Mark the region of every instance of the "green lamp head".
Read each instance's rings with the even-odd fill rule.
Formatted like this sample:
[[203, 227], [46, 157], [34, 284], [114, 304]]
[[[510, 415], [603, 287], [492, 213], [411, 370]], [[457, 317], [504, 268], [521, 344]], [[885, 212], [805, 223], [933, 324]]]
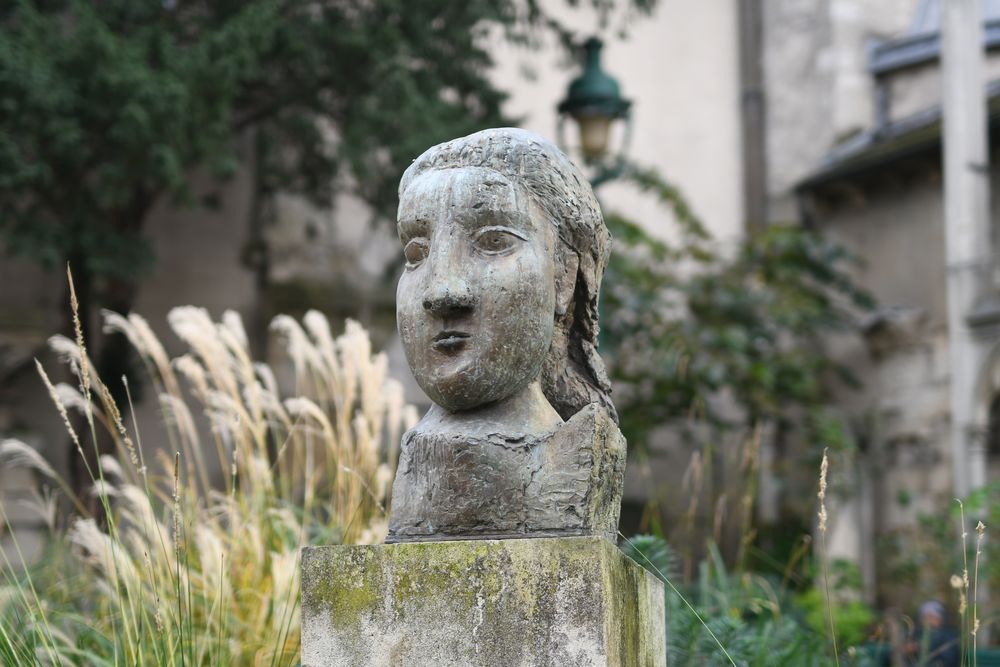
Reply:
[[583, 73], [571, 82], [565, 99], [560, 102], [557, 109], [560, 113], [574, 118], [580, 126], [581, 144], [584, 155], [587, 159], [597, 159], [603, 156], [607, 151], [610, 124], [614, 120], [627, 117], [632, 102], [621, 97], [619, 85], [616, 80], [603, 71], [600, 62], [601, 49], [603, 45], [600, 39], [593, 37], [584, 43], [585, 60]]

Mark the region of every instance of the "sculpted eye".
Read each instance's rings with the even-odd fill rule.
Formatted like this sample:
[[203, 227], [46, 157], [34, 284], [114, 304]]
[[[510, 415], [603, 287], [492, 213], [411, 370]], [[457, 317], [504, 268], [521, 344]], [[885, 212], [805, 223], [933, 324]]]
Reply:
[[412, 268], [418, 265], [428, 256], [429, 246], [427, 239], [423, 238], [413, 238], [404, 246], [404, 254], [408, 268]]
[[499, 254], [511, 249], [520, 241], [526, 240], [524, 238], [510, 230], [499, 228], [486, 228], [479, 231], [475, 236], [474, 241], [477, 248], [482, 251], [488, 254]]

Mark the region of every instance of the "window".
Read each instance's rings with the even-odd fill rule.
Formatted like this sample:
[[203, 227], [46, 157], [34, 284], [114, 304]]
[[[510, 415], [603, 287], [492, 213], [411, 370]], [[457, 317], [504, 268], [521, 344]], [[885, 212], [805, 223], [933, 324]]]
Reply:
[[989, 408], [988, 423], [986, 438], [986, 454], [989, 460], [994, 461], [1000, 461], [1000, 393], [993, 397]]

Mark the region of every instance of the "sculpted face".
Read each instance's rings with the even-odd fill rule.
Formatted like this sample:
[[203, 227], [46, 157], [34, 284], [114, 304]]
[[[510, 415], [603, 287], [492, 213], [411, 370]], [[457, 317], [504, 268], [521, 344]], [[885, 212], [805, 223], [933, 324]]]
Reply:
[[537, 379], [552, 340], [557, 297], [554, 254], [555, 234], [553, 226], [520, 185], [491, 170], [476, 168], [429, 170], [415, 179], [402, 195], [399, 208], [398, 229], [407, 265], [397, 287], [397, 322], [407, 360], [421, 388], [436, 403], [450, 412], [464, 411], [510, 397]]

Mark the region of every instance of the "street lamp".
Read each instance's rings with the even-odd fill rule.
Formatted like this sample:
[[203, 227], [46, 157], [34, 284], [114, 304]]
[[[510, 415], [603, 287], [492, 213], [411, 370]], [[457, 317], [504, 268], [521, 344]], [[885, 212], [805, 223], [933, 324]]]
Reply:
[[[630, 101], [621, 96], [618, 82], [602, 70], [600, 62], [602, 43], [600, 39], [592, 37], [584, 43], [584, 68], [582, 74], [571, 82], [565, 98], [557, 106], [559, 114], [558, 129], [559, 140], [565, 150], [564, 131], [565, 120], [568, 116], [576, 122], [579, 132], [580, 149], [585, 162], [597, 170], [591, 184], [595, 187], [620, 175], [624, 166], [625, 152], [631, 137]], [[610, 150], [611, 126], [617, 121], [624, 121], [625, 125], [622, 142], [615, 154], [609, 157]]]

